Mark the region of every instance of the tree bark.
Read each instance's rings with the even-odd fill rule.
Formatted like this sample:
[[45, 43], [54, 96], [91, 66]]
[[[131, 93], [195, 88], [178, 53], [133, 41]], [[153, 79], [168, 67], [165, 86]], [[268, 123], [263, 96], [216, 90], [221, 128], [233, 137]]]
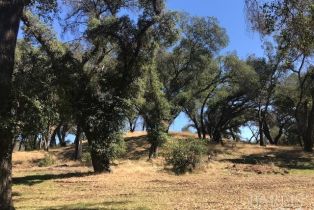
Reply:
[[136, 118], [132, 120], [133, 119], [128, 119], [129, 123], [129, 130], [131, 133], [135, 132], [138, 119], [140, 118], [138, 117], [136, 117]]
[[87, 138], [90, 149], [91, 158], [93, 167], [95, 173], [106, 173], [111, 172], [110, 165], [110, 158], [106, 152], [104, 150], [109, 147], [108, 146], [105, 141], [105, 140], [100, 139], [103, 137], [100, 137], [97, 133], [91, 132], [90, 133], [89, 127], [85, 127], [83, 126], [82, 128]]
[[259, 140], [260, 146], [266, 146], [265, 139], [264, 141], [263, 121], [264, 117], [263, 116], [262, 109], [263, 108], [259, 107], [258, 117], [259, 129]]
[[44, 149], [45, 151], [49, 151], [51, 136], [51, 127], [49, 122], [47, 128], [47, 133], [44, 139]]
[[12, 199], [12, 149], [13, 151], [12, 137], [9, 133], [5, 138], [3, 135], [3, 133], [1, 133], [0, 149], [0, 209], [3, 210], [9, 210], [14, 209]]
[[266, 146], [264, 138], [263, 126], [263, 122], [261, 121], [259, 121], [259, 140], [260, 146]]
[[59, 139], [60, 145], [61, 147], [65, 147], [66, 145], [65, 139], [67, 131], [68, 131], [68, 124], [66, 123], [62, 125], [60, 125], [60, 126], [58, 130], [57, 129], [57, 134]]
[[304, 137], [304, 151], [307, 152], [313, 152], [313, 139], [314, 121], [314, 93], [312, 93], [312, 107], [308, 117], [308, 123], [306, 131]]
[[81, 138], [82, 130], [80, 126], [78, 124], [77, 129], [75, 141], [75, 149], [74, 158], [75, 160], [79, 160], [81, 158], [82, 152], [82, 147]]
[[149, 150], [149, 159], [151, 159], [157, 156], [158, 147], [158, 143], [154, 142], [153, 144], [152, 142]]
[[279, 131], [277, 135], [274, 140], [274, 144], [277, 145], [278, 145], [280, 139], [283, 133], [283, 127], [282, 125], [279, 129]]
[[11, 131], [11, 125], [9, 125], [12, 102], [12, 77], [14, 65], [15, 53], [15, 49], [17, 40], [17, 36], [22, 12], [24, 6], [23, 1], [0, 0], [0, 102], [0, 153], [0, 210], [9, 210], [14, 209], [12, 199], [12, 159], [13, 139], [13, 135]]
[[91, 151], [91, 155], [92, 163], [94, 171], [94, 172], [99, 173], [106, 173], [111, 172], [110, 166], [110, 162], [109, 158], [107, 158], [94, 151]]
[[[23, 143], [25, 147], [25, 142], [26, 136], [22, 135], [21, 138], [20, 142], [19, 143], [19, 149], [17, 150], [21, 151], [22, 149], [22, 147]], [[13, 146], [13, 148], [14, 148], [14, 147]]]
[[51, 136], [50, 145], [50, 147], [55, 147], [57, 145], [56, 140], [57, 131], [60, 129], [61, 124], [59, 124], [54, 130]]
[[217, 143], [221, 143], [222, 142], [222, 138], [221, 133], [219, 129], [215, 129], [213, 133], [213, 142]]
[[37, 144], [38, 134], [36, 134], [34, 135], [33, 144], [33, 149], [35, 150], [37, 148]]
[[263, 132], [266, 137], [269, 141], [270, 144], [273, 145], [275, 144], [275, 142], [271, 135], [269, 127], [265, 119], [264, 118], [263, 127]]

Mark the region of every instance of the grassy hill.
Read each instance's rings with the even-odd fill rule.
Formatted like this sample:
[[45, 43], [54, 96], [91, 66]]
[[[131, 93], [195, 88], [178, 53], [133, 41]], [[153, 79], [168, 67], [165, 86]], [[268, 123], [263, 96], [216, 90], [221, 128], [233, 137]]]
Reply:
[[[114, 162], [113, 171], [109, 174], [92, 174], [92, 168], [81, 163], [69, 160], [74, 150], [73, 146], [54, 149], [48, 152], [55, 161], [53, 165], [46, 167], [38, 167], [39, 163], [45, 158], [46, 153], [41, 151], [27, 152], [14, 152], [13, 158], [14, 162], [14, 201], [17, 209], [59, 209], [65, 210], [88, 209], [136, 209], [140, 210], [153, 209], [266, 209], [282, 208], [293, 209], [297, 208], [308, 209], [314, 209], [314, 155], [302, 153], [301, 149], [290, 147], [278, 147], [274, 146], [262, 147], [242, 143], [226, 142], [226, 146], [216, 145], [210, 145], [209, 152], [211, 154], [210, 159], [205, 158], [202, 166], [194, 173], [177, 176], [165, 168], [165, 162], [162, 157], [152, 161], [147, 161], [147, 150], [149, 146], [146, 140], [146, 134], [141, 132], [126, 135], [126, 139], [128, 150], [126, 157]], [[187, 133], [174, 133], [173, 136], [179, 139], [194, 135]]]

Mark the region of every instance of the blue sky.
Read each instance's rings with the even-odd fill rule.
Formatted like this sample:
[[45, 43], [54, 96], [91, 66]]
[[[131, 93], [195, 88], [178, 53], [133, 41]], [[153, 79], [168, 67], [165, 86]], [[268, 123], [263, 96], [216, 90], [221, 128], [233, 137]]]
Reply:
[[[188, 12], [190, 15], [197, 16], [212, 16], [217, 18], [221, 26], [225, 28], [229, 37], [229, 45], [222, 53], [232, 52], [236, 52], [238, 56], [244, 59], [249, 55], [254, 54], [257, 56], [263, 56], [262, 42], [258, 34], [254, 33], [250, 31], [245, 18], [244, 5], [244, 0], [167, 0], [167, 7], [172, 10]], [[182, 113], [175, 121], [171, 128], [172, 131], [180, 131], [182, 127], [188, 123], [188, 119]], [[242, 129], [243, 133], [243, 137], [247, 138], [250, 134], [246, 128]]]
[[236, 51], [241, 58], [246, 58], [249, 54], [254, 54], [258, 56], [263, 56], [263, 51], [261, 47], [262, 44], [259, 35], [250, 31], [246, 23], [244, 8], [244, 0], [167, 0], [167, 7], [172, 10], [183, 11], [187, 12], [192, 15], [199, 16], [212, 16], [217, 18], [220, 23], [226, 30], [230, 40], [229, 47], [225, 50], [230, 51]]

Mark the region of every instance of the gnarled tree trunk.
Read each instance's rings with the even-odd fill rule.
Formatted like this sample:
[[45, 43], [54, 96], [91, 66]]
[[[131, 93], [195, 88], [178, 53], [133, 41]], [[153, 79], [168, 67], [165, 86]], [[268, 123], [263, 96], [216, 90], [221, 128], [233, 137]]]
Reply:
[[23, 8], [23, 1], [0, 0], [0, 102], [1, 100], [0, 107], [0, 210], [8, 210], [13, 209], [12, 196], [12, 190], [11, 186], [12, 182], [12, 159], [13, 139], [13, 135], [11, 132], [11, 126], [7, 123], [9, 122], [12, 104], [12, 99], [11, 95], [12, 91], [12, 77], [14, 65], [15, 51], [16, 43], [20, 20]]

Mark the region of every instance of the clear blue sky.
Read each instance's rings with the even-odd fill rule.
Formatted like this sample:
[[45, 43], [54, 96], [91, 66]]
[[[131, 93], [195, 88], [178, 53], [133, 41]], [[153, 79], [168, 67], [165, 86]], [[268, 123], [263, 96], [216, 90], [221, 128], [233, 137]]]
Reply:
[[[183, 11], [188, 13], [194, 16], [213, 16], [217, 18], [221, 25], [221, 26], [225, 28], [229, 37], [229, 46], [222, 53], [232, 52], [236, 52], [241, 58], [245, 59], [249, 55], [254, 54], [257, 56], [263, 56], [262, 43], [258, 34], [255, 34], [248, 29], [247, 23], [245, 18], [244, 5], [244, 0], [167, 0], [167, 7], [172, 10]], [[171, 125], [171, 130], [180, 131], [182, 127], [188, 123], [188, 121], [184, 114], [181, 114], [176, 120], [172, 126]], [[243, 137], [248, 137], [249, 135], [247, 129], [243, 129]]]

